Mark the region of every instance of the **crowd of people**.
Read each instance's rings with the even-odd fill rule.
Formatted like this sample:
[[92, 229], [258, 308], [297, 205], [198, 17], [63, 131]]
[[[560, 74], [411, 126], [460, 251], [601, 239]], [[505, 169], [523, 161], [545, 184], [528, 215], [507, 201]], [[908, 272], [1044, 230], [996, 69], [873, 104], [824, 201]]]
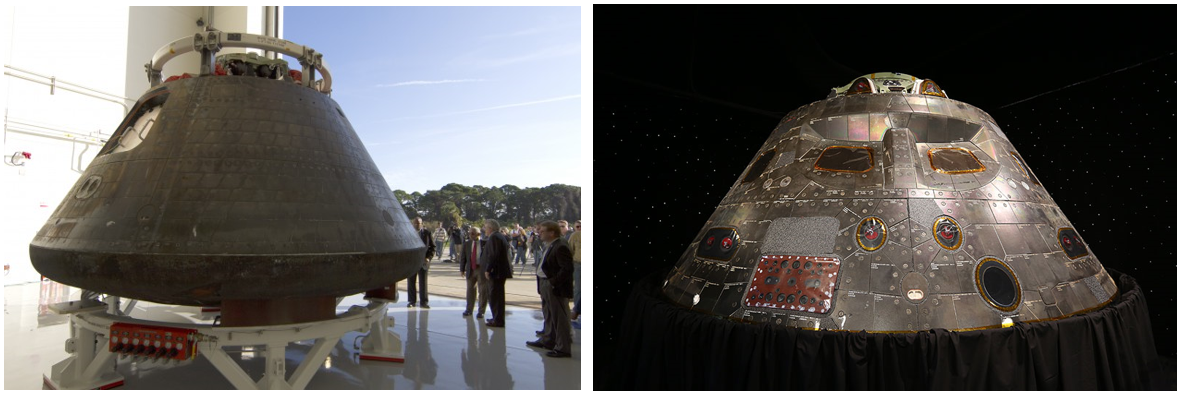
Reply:
[[[428, 309], [427, 277], [431, 259], [436, 258], [445, 262], [457, 262], [466, 284], [466, 308], [461, 315], [484, 319], [489, 305], [491, 313], [485, 324], [491, 327], [505, 327], [505, 282], [513, 276], [513, 267], [519, 265], [522, 276], [530, 255], [544, 319], [543, 329], [536, 332], [538, 340], [526, 342], [527, 346], [548, 349], [547, 357], [570, 357], [572, 349], [572, 328], [580, 317], [581, 222], [577, 221], [572, 229], [567, 221], [544, 221], [526, 229], [519, 224], [503, 228], [497, 220], [487, 219], [481, 228], [455, 225], [449, 228], [440, 225], [432, 232], [424, 227], [421, 217], [413, 219], [413, 224], [426, 248], [425, 262], [419, 271], [408, 278], [409, 307]], [[445, 251], [449, 251], [449, 259], [442, 260]], [[569, 306], [571, 300], [573, 304], [572, 311]]]

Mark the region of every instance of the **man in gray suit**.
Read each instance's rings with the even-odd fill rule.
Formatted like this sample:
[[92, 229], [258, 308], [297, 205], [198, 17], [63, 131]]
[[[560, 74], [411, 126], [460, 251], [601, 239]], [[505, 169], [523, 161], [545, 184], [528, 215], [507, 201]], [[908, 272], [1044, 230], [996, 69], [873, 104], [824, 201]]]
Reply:
[[538, 291], [541, 297], [544, 320], [544, 329], [539, 340], [525, 342], [528, 346], [551, 349], [546, 355], [550, 357], [571, 357], [572, 331], [569, 316], [569, 299], [573, 297], [573, 275], [574, 269], [572, 252], [566, 241], [561, 236], [561, 230], [557, 223], [550, 221], [540, 223], [541, 237], [548, 245], [537, 273], [538, 283]]
[[476, 317], [483, 318], [488, 304], [488, 297], [490, 280], [485, 277], [487, 266], [485, 262], [481, 260], [482, 246], [480, 239], [480, 232], [478, 228], [471, 228], [468, 232], [468, 239], [463, 242], [459, 260], [461, 273], [466, 279], [466, 309], [461, 315], [466, 316], [471, 316], [476, 300], [476, 294], [478, 298], [479, 308]]

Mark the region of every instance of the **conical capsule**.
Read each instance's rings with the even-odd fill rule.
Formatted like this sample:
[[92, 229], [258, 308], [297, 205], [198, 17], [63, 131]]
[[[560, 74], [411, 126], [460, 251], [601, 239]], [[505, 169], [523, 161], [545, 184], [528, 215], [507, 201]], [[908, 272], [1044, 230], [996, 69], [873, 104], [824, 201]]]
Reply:
[[1116, 285], [1008, 139], [987, 112], [950, 98], [934, 81], [896, 73], [874, 73], [832, 90], [829, 97], [790, 112], [772, 133], [668, 275], [663, 292], [678, 304], [733, 319], [812, 329], [899, 332], [933, 329], [969, 330], [1004, 326], [1015, 321], [1053, 320], [1099, 308], [1117, 295]]
[[36, 269], [49, 279], [97, 292], [164, 303], [206, 306], [236, 304], [263, 310], [288, 306], [285, 321], [299, 321], [300, 307], [321, 306], [317, 312], [330, 312], [335, 297], [386, 287], [418, 270], [424, 258], [423, 244], [339, 105], [325, 94], [292, 82], [251, 76], [211, 75], [160, 83], [144, 94], [32, 241], [29, 254]]

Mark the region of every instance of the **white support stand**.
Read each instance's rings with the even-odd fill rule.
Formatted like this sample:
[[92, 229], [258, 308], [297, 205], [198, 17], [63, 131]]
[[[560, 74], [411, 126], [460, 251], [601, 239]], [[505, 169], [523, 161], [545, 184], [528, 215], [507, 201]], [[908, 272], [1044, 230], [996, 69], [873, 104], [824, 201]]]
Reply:
[[74, 321], [75, 315], [91, 312], [101, 312], [106, 309], [106, 305], [94, 300], [83, 300], [49, 305], [49, 309], [57, 314], [70, 314], [70, 338], [66, 340], [65, 351], [73, 355], [51, 367], [50, 375], [43, 376], [44, 389], [109, 389], [123, 385], [125, 379], [114, 370], [114, 355], [105, 347], [108, 343], [105, 332], [97, 332]]
[[[400, 338], [397, 334], [392, 331], [394, 324], [394, 319], [384, 314], [381, 319], [371, 323], [368, 336], [362, 341], [359, 359], [364, 360], [368, 360], [404, 363], [404, 355]], [[383, 301], [381, 300], [373, 299], [369, 301]]]
[[[108, 305], [95, 301], [74, 302], [59, 304], [69, 306], [57, 312], [70, 315], [72, 336], [65, 345], [70, 357], [54, 366], [45, 378], [46, 387], [54, 389], [109, 389], [123, 384], [123, 378], [115, 370], [115, 354], [109, 352], [107, 338], [110, 327], [114, 322], [197, 330], [197, 355], [203, 356], [238, 389], [304, 389], [342, 336], [349, 332], [370, 331], [361, 354], [388, 361], [404, 361], [399, 337], [390, 331], [394, 321], [386, 315], [388, 301], [373, 299], [366, 307], [354, 306], [334, 319], [314, 322], [269, 326], [243, 327], [225, 327], [188, 323], [164, 323], [143, 320], [106, 312]], [[266, 367], [261, 379], [255, 381], [222, 348], [228, 346], [264, 346], [262, 353], [266, 360]], [[286, 375], [285, 350], [291, 342], [315, 339], [315, 345], [289, 379]], [[124, 358], [155, 362], [159, 360], [132, 356]], [[182, 365], [186, 363], [163, 359], [161, 363]]]

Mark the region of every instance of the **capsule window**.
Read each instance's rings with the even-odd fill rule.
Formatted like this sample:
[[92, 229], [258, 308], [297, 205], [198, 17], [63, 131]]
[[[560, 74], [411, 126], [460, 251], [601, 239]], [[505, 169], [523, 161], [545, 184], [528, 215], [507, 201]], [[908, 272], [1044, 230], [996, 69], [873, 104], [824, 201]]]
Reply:
[[752, 165], [741, 182], [746, 183], [756, 180], [767, 167], [774, 156], [777, 150], [771, 149], [762, 154]]
[[920, 86], [920, 93], [926, 95], [937, 96], [945, 98], [946, 96], [945, 94], [937, 84], [931, 80], [924, 80]]
[[1010, 268], [1002, 261], [992, 258], [985, 258], [976, 269], [976, 284], [980, 293], [989, 305], [1002, 311], [1015, 311], [1021, 299], [1021, 292], [1019, 283], [1017, 278]]
[[1020, 171], [1036, 185], [1041, 185], [1036, 177], [1030, 170], [1020, 155], [1014, 151], [1009, 152], [1014, 161], [1018, 164]]
[[152, 130], [169, 95], [169, 90], [161, 88], [143, 97], [128, 114], [98, 155], [104, 155], [132, 150], [145, 140]]
[[958, 174], [982, 172], [986, 169], [971, 151], [961, 148], [952, 148], [935, 148], [929, 150], [928, 155], [931, 166], [935, 171], [945, 174]]
[[866, 78], [860, 77], [852, 83], [852, 84], [846, 92], [846, 95], [866, 94], [874, 92], [874, 87], [872, 83]]
[[873, 157], [871, 148], [866, 147], [832, 146], [825, 149], [816, 161], [814, 166], [814, 170], [841, 172], [862, 173], [871, 170], [873, 166]]

